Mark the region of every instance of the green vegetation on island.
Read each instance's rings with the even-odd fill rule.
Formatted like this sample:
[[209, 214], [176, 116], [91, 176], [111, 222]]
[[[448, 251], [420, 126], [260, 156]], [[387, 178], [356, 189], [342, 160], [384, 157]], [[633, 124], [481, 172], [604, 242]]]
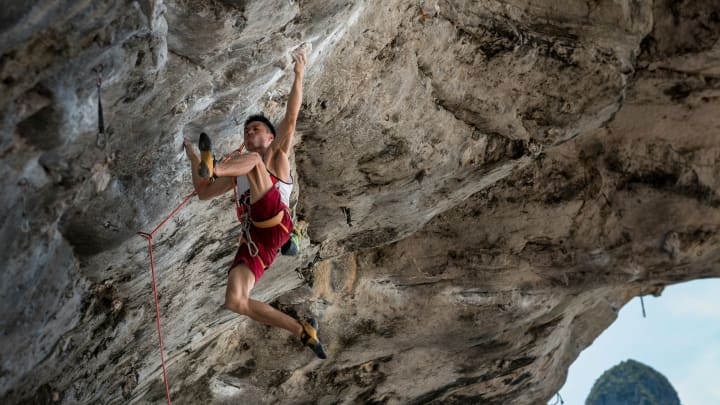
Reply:
[[595, 383], [586, 401], [586, 405], [680, 405], [679, 397], [667, 378], [649, 366], [630, 359], [619, 364], [606, 371], [602, 375]]

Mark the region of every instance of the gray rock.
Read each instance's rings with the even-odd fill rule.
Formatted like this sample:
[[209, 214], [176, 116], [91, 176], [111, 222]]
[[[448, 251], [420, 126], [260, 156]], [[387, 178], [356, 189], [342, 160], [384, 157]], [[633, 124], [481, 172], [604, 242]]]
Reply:
[[[329, 359], [321, 363], [283, 331], [267, 328], [222, 309], [228, 267], [237, 246], [239, 229], [230, 197], [190, 202], [152, 238], [171, 395], [180, 402], [235, 403], [242, 400], [287, 403], [539, 403], [550, 399], [563, 383], [570, 363], [616, 318], [618, 309], [631, 299], [683, 281], [719, 276], [720, 182], [718, 11], [715, 1], [674, 2], [382, 1], [98, 1], [0, 2], [0, 206], [2, 328], [0, 346], [0, 397], [3, 403], [161, 403], [164, 397], [146, 240], [135, 234], [157, 226], [191, 191], [189, 166], [181, 149], [182, 138], [210, 134], [220, 156], [242, 144], [242, 123], [248, 114], [262, 112], [276, 122], [282, 118], [292, 76], [286, 54], [305, 41], [311, 45], [291, 170], [298, 183], [291, 202], [304, 229], [300, 257], [280, 257], [252, 293], [293, 315], [318, 317]], [[98, 134], [97, 67], [102, 66], [103, 135]]]

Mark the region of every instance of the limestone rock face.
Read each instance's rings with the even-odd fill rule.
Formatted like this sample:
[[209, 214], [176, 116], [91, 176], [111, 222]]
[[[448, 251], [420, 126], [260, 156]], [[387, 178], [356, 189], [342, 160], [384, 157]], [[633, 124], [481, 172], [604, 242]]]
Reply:
[[[66, 0], [58, 1], [0, 1], [0, 183], [1, 285], [0, 397], [3, 403], [160, 403], [165, 402], [146, 240], [135, 233], [152, 231], [191, 191], [189, 165], [181, 148], [183, 136], [196, 140], [201, 130], [210, 134], [220, 155], [241, 145], [243, 120], [250, 113], [263, 112], [277, 122], [282, 118], [292, 76], [287, 52], [304, 41], [312, 43], [292, 164], [296, 185], [292, 201], [297, 223], [305, 230], [299, 257], [281, 257], [253, 289], [253, 295], [293, 315], [318, 317], [329, 359], [318, 361], [289, 334], [254, 323], [223, 308], [226, 277], [240, 234], [230, 195], [209, 202], [193, 199], [154, 236], [154, 251], [171, 397], [177, 403], [356, 403], [361, 402], [526, 404], [547, 401], [564, 382], [569, 364], [615, 319], [618, 309], [639, 294], [659, 294], [667, 284], [720, 275], [720, 41], [720, 4], [716, 1], [415, 1]], [[98, 67], [105, 132], [98, 134]]]

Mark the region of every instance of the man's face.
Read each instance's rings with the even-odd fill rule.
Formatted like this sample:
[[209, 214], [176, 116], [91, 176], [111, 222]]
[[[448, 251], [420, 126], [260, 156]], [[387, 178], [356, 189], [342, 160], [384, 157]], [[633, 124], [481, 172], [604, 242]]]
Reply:
[[261, 122], [257, 121], [252, 121], [244, 129], [244, 141], [247, 149], [253, 151], [263, 150], [269, 146], [272, 143], [273, 137], [272, 133], [268, 130], [267, 126]]

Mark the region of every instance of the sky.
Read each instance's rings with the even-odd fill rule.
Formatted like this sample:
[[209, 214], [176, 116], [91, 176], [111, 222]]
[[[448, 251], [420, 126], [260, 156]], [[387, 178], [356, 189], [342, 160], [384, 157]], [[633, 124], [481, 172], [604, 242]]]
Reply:
[[[634, 359], [655, 369], [666, 376], [677, 392], [683, 405], [720, 405], [720, 279], [706, 279], [668, 286], [659, 297], [645, 296], [644, 301], [647, 318], [643, 318], [640, 299], [636, 297], [621, 309], [618, 319], [594, 341], [592, 345], [585, 349], [570, 367], [567, 381], [559, 392], [566, 405], [583, 405], [595, 381], [606, 370], [628, 359]], [[549, 402], [554, 403], [555, 397]]]

